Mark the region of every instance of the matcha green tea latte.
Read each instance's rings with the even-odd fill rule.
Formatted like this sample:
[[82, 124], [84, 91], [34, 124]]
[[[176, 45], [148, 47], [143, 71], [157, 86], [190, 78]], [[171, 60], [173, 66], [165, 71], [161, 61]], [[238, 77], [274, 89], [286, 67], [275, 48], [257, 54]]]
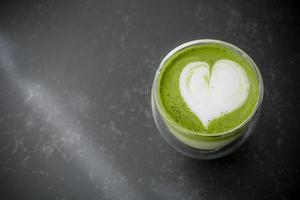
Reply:
[[261, 76], [257, 67], [253, 61], [248, 55], [238, 48], [228, 43], [216, 40], [198, 40], [186, 43], [176, 48], [168, 54], [162, 62], [156, 74], [152, 90], [152, 108], [155, 121], [162, 135], [174, 148], [183, 153], [190, 156], [205, 159], [217, 158], [228, 154], [238, 147], [252, 132], [262, 100], [263, 92], [263, 85]]

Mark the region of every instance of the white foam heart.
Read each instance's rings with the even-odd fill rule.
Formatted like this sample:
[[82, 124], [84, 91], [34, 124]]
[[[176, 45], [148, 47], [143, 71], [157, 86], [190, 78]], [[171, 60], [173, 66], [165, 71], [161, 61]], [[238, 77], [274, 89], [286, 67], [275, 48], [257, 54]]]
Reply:
[[241, 106], [248, 97], [249, 89], [249, 80], [243, 68], [238, 63], [225, 59], [221, 59], [214, 64], [210, 70], [208, 63], [204, 62], [192, 62], [185, 66], [180, 75], [179, 84], [181, 95], [188, 106], [191, 110], [201, 121], [207, 129], [210, 121], [234, 110]]

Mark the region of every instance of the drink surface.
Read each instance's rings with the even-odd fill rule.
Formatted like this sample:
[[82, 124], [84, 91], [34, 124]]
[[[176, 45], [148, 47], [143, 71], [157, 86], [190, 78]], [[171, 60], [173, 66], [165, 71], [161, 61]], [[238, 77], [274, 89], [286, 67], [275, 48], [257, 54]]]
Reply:
[[222, 134], [238, 127], [249, 118], [254, 111], [259, 99], [259, 81], [257, 73], [251, 64], [243, 55], [227, 46], [220, 44], [208, 43], [206, 44], [198, 44], [187, 47], [176, 52], [164, 62], [160, 72], [158, 83], [158, 92], [163, 114], [170, 122], [195, 133], [203, 134]]

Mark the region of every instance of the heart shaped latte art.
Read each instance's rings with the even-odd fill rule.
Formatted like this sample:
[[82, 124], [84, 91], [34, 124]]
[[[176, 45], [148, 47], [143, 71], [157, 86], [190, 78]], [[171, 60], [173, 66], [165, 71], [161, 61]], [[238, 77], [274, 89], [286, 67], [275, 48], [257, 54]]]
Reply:
[[200, 120], [207, 129], [210, 121], [239, 108], [247, 99], [249, 91], [249, 80], [246, 73], [242, 67], [237, 63], [227, 59], [221, 59], [214, 63], [211, 69], [208, 63], [204, 62], [192, 62], [185, 66], [180, 75], [179, 81], [180, 93], [185, 102], [190, 109]]

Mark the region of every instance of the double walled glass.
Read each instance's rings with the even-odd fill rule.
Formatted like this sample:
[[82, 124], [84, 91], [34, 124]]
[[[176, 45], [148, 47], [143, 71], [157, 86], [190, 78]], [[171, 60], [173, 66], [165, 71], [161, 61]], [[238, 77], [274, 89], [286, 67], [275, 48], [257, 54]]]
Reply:
[[[255, 126], [258, 120], [263, 96], [263, 82], [260, 71], [252, 59], [243, 51], [234, 45], [218, 40], [213, 40], [203, 39], [193, 41], [180, 45], [170, 52], [162, 61], [156, 73], [152, 88], [151, 101], [153, 116], [157, 127], [160, 133], [169, 144], [178, 151], [188, 156], [200, 159], [213, 159], [225, 156], [229, 154], [239, 147], [253, 132]], [[211, 43], [220, 45], [228, 48], [245, 58], [253, 68], [255, 70], [259, 84], [259, 95], [257, 103], [252, 113], [242, 124], [235, 128], [226, 132], [210, 134], [206, 133], [195, 133], [180, 126], [171, 119], [167, 114], [163, 112], [162, 106], [159, 99], [158, 92], [158, 81], [160, 76], [160, 72], [166, 62], [171, 56], [185, 48], [195, 45], [200, 45], [211, 44]]]

